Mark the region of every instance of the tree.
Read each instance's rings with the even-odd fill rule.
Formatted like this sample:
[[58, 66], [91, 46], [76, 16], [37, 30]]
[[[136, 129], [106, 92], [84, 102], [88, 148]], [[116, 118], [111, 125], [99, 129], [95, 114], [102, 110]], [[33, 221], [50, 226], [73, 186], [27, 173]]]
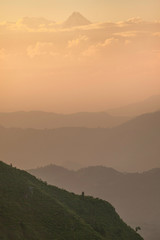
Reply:
[[137, 232], [142, 229], [138, 226], [135, 228], [136, 233]]
[[82, 199], [84, 199], [84, 193], [83, 191], [81, 197], [82, 195]]

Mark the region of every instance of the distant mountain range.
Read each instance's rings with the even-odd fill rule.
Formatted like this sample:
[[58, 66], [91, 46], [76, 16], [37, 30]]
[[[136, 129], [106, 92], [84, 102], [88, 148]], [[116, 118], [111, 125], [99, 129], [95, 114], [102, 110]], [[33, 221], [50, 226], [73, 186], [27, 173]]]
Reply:
[[30, 173], [43, 180], [46, 181], [50, 184], [54, 185], [72, 192], [80, 194], [83, 190], [87, 195], [91, 195], [95, 197], [99, 197], [112, 203], [116, 208], [118, 212], [123, 218], [127, 222], [133, 227], [137, 226], [141, 226], [141, 232], [145, 240], [159, 240], [160, 234], [160, 210], [159, 206], [160, 198], [160, 168], [151, 170], [147, 172], [139, 173], [125, 173], [119, 172], [113, 169], [100, 166], [90, 167], [78, 170], [79, 171], [73, 171], [54, 165], [50, 165], [45, 167], [29, 170]]
[[113, 208], [108, 202], [99, 199], [95, 199], [92, 197], [88, 197], [83, 194], [77, 195], [59, 189], [53, 186], [49, 186], [26, 172], [17, 169], [0, 162], [0, 239], [13, 240], [17, 239], [22, 240], [26, 239], [29, 240], [51, 240], [55, 239], [64, 240], [92, 240], [142, 240], [142, 238], [132, 229], [123, 222]]
[[126, 122], [132, 118], [145, 113], [151, 112], [160, 111], [160, 95], [156, 95], [144, 100], [144, 101], [132, 104], [119, 108], [112, 109], [105, 112], [81, 112], [70, 114], [61, 114], [50, 112], [36, 111], [24, 112], [26, 111], [12, 112], [0, 112], [0, 125], [5, 127], [28, 128], [42, 129], [46, 128], [49, 129], [53, 128], [72, 127], [76, 127], [99, 128], [110, 128], [115, 127], [122, 124]]
[[71, 127], [83, 127], [96, 128], [100, 127], [104, 128], [108, 128], [117, 126], [129, 120], [131, 118], [125, 117], [120, 117], [112, 116], [105, 112], [85, 112], [70, 114], [58, 114], [50, 112], [43, 112], [39, 111], [25, 112], [22, 111], [20, 112], [0, 113], [0, 124], [6, 127], [28, 128], [42, 129], [46, 128], [48, 129], [52, 128]]
[[160, 112], [156, 112], [154, 113], [142, 115], [119, 126], [111, 129], [97, 128], [94, 129], [90, 128], [64, 128], [44, 130], [9, 128], [0, 127], [0, 159], [4, 159], [4, 161], [9, 163], [11, 162], [15, 165], [22, 168], [34, 168], [38, 166], [41, 166], [52, 163], [64, 166], [72, 167], [76, 164], [83, 166], [95, 165], [100, 164], [112, 167], [122, 171], [144, 171], [153, 168], [160, 167]]
[[112, 109], [107, 111], [109, 114], [117, 116], [126, 116], [131, 117], [139, 115], [150, 112], [160, 111], [160, 95], [155, 95], [151, 97], [146, 99], [143, 101], [131, 104], [128, 105], [123, 107], [117, 108]]

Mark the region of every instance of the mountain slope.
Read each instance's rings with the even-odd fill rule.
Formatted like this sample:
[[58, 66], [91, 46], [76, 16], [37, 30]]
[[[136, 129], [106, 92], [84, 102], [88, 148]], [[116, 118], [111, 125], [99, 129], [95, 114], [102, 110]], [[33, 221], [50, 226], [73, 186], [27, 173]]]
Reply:
[[54, 165], [51, 165], [44, 167], [30, 170], [29, 172], [34, 175], [48, 182], [49, 183], [73, 192], [78, 193], [84, 192], [95, 197], [99, 197], [108, 201], [112, 203], [116, 208], [116, 209], [122, 218], [133, 227], [137, 226], [141, 226], [141, 232], [145, 240], [159, 240], [160, 232], [160, 210], [159, 206], [160, 198], [160, 168], [141, 173], [125, 173], [119, 172], [113, 169], [100, 166], [90, 167], [78, 170], [79, 171], [72, 171]]
[[108, 110], [107, 112], [112, 115], [119, 116], [129, 116], [131, 117], [143, 114], [148, 112], [152, 112], [159, 111], [160, 109], [160, 95], [156, 95], [149, 98], [148, 98], [143, 101], [135, 103], [122, 107]]
[[126, 123], [115, 128], [110, 129], [98, 128], [94, 129], [88, 128], [64, 128], [49, 130], [22, 129], [10, 128], [0, 128], [0, 159], [4, 159], [6, 163], [11, 161], [14, 165], [23, 168], [34, 168], [38, 166], [42, 166], [47, 164], [54, 163], [58, 165], [67, 166], [71, 163], [77, 164], [81, 164], [81, 166], [94, 165], [100, 164], [112, 167], [122, 171], [142, 171], [154, 168], [159, 167], [160, 163], [159, 159], [160, 155], [160, 112], [142, 115]]
[[47, 186], [46, 184], [27, 173], [16, 169], [1, 162], [0, 163], [0, 196], [1, 194], [0, 203], [0, 238], [6, 240], [25, 239], [38, 240], [45, 239], [45, 240], [52, 239], [77, 239], [112, 240], [112, 239], [116, 240], [138, 240], [142, 239], [138, 234], [124, 223], [119, 217], [112, 206], [108, 203], [104, 201], [90, 197], [80, 196], [64, 191], [52, 186]]
[[63, 26], [67, 28], [79, 26], [88, 25], [92, 23], [89, 21], [78, 12], [73, 12], [71, 16], [64, 22]]
[[47, 129], [65, 127], [87, 127], [91, 128], [102, 127], [114, 127], [123, 123], [129, 120], [129, 118], [127, 117], [118, 117], [112, 116], [105, 112], [81, 113], [69, 114], [63, 115], [65, 114], [58, 114], [50, 112], [42, 112], [34, 111], [32, 112], [18, 112], [4, 113], [0, 113], [0, 124], [6, 127], [28, 128], [42, 129], [47, 128]]

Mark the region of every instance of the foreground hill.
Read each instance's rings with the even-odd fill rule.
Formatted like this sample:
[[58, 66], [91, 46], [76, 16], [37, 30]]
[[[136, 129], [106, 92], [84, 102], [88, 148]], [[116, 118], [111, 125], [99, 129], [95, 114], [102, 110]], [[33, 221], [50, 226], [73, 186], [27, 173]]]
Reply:
[[106, 165], [124, 171], [142, 171], [158, 167], [160, 166], [159, 156], [160, 158], [160, 112], [142, 115], [118, 127], [110, 129], [99, 128], [95, 129], [83, 128], [64, 128], [49, 130], [45, 130], [6, 128], [0, 128], [0, 159], [4, 159], [4, 161], [9, 163], [11, 162], [18, 167], [23, 168], [34, 168], [38, 166], [41, 166], [52, 163], [59, 165], [72, 167], [77, 164], [81, 164], [82, 166], [93, 165]]
[[122, 218], [133, 227], [137, 226], [141, 226], [141, 232], [145, 240], [159, 240], [160, 234], [160, 210], [159, 206], [160, 198], [160, 169], [154, 169], [146, 172], [140, 173], [125, 173], [119, 172], [113, 169], [100, 166], [90, 167], [78, 170], [79, 171], [72, 171], [58, 166], [52, 165], [47, 166], [39, 168], [28, 171], [37, 177], [57, 186], [76, 193], [81, 193], [82, 191], [95, 197], [99, 197], [108, 201], [112, 203], [116, 208], [116, 209]]
[[152, 112], [159, 111], [160, 109], [160, 95], [155, 95], [151, 97], [146, 99], [143, 101], [127, 105], [127, 106], [122, 107], [109, 110], [107, 112], [111, 114], [111, 115], [120, 116], [129, 116], [131, 117], [143, 114], [148, 112]]
[[55, 239], [59, 240], [63, 239], [88, 240], [92, 239], [99, 240], [138, 240], [142, 239], [138, 234], [124, 223], [119, 217], [112, 206], [107, 202], [89, 197], [76, 195], [57, 188], [52, 186], [47, 186], [47, 184], [38, 180], [31, 175], [23, 171], [18, 170], [1, 162], [0, 163], [0, 239], [9, 240], [33, 239], [44, 240]]
[[70, 114], [58, 114], [50, 112], [42, 112], [38, 111], [26, 112], [21, 111], [21, 112], [0, 113], [0, 124], [6, 127], [28, 128], [43, 129], [47, 129], [65, 127], [87, 127], [91, 128], [104, 127], [108, 128], [117, 126], [129, 120], [129, 118], [128, 117], [112, 116], [105, 112], [86, 112]]

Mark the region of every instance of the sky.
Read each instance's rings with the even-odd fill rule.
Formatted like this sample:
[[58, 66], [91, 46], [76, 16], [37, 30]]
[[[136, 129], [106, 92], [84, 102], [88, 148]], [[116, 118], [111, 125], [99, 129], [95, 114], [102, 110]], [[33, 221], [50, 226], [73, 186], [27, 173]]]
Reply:
[[6, 20], [6, 19], [11, 21], [15, 20], [20, 17], [28, 16], [33, 17], [45, 17], [55, 21], [62, 21], [66, 18], [74, 11], [78, 11], [89, 18], [92, 22], [103, 21], [110, 21], [125, 20], [132, 17], [140, 17], [146, 20], [151, 20], [160, 19], [159, 9], [160, 9], [160, 0], [133, 0], [135, 1], [127, 0], [75, 0], [15, 0], [13, 1], [9, 0], [0, 0], [1, 13], [0, 20]]
[[[0, 81], [0, 111], [18, 111], [23, 110], [27, 111], [36, 110], [49, 111], [61, 113], [69, 113], [83, 111], [104, 111], [110, 108], [117, 107], [134, 102], [140, 101], [153, 95], [160, 94], [160, 22], [158, 10], [160, 6], [159, 0], [137, 0], [133, 1], [125, 0], [98, 0], [88, 0], [84, 1], [62, 0], [56, 1], [52, 0], [32, 0], [25, 1], [21, 0], [7, 1], [1, 0], [0, 5], [1, 12], [0, 21], [0, 72], [1, 76]], [[74, 15], [70, 20], [70, 24], [64, 22], [74, 11], [78, 11], [92, 23], [90, 24], [84, 19], [86, 24], [82, 26], [77, 26]], [[84, 17], [77, 15], [80, 20]]]

